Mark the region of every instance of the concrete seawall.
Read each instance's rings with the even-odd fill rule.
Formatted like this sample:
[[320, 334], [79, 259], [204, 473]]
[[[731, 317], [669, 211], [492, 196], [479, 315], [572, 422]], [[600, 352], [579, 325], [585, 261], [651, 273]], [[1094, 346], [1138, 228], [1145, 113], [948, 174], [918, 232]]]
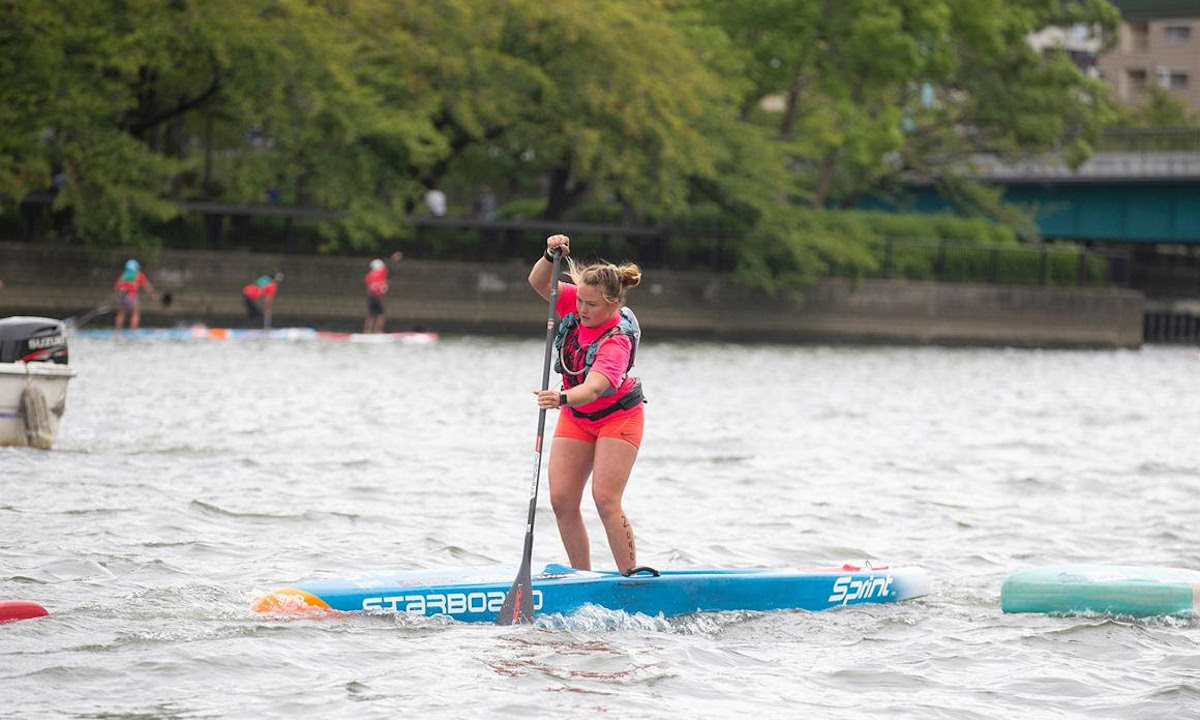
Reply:
[[[1142, 344], [1143, 300], [1141, 292], [1115, 288], [1089, 289], [899, 281], [826, 279], [810, 290], [803, 305], [739, 288], [724, 276], [650, 269], [628, 300], [651, 336], [729, 340], [1053, 347], [1138, 347]], [[274, 324], [349, 330], [360, 328], [365, 311], [363, 280], [367, 259], [164, 250], [142, 260], [151, 282], [174, 298], [169, 308], [143, 297], [143, 326], [201, 322], [214, 326], [247, 326], [240, 295], [240, 287], [266, 271], [286, 273], [275, 305]], [[478, 263], [405, 260], [393, 274], [386, 304], [390, 330], [421, 328], [445, 332], [520, 333], [541, 338], [545, 306], [525, 282], [531, 263]], [[113, 300], [112, 285], [128, 255], [125, 251], [91, 251], [75, 246], [0, 243], [0, 315], [33, 314], [57, 317], [77, 316]], [[112, 322], [104, 316], [92, 326]]]

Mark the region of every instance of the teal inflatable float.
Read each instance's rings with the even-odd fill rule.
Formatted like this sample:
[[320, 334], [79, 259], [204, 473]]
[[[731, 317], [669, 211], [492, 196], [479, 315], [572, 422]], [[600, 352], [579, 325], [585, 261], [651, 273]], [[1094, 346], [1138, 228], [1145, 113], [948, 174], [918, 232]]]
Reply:
[[1184, 616], [1195, 614], [1200, 600], [1200, 572], [1181, 568], [1104, 565], [1064, 565], [1033, 568], [1012, 573], [1004, 582], [1001, 589], [1001, 609], [1007, 613], [1108, 614], [1144, 617], [1161, 615]]

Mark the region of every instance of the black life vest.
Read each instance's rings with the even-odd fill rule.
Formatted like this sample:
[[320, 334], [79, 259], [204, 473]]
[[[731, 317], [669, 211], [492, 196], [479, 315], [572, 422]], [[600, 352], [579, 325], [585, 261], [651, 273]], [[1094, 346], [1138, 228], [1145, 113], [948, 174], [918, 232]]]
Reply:
[[[637, 318], [630, 308], [622, 306], [618, 323], [598, 337], [595, 341], [585, 347], [580, 345], [578, 337], [579, 319], [577, 313], [569, 313], [563, 316], [558, 325], [555, 340], [555, 346], [558, 355], [554, 370], [562, 375], [564, 388], [568, 389], [580, 385], [594, 364], [599, 347], [607, 340], [621, 333], [629, 338], [631, 349], [627, 366], [619, 382], [602, 393], [600, 397], [610, 397], [619, 391], [635, 362], [636, 353], [641, 337], [641, 330]], [[593, 413], [582, 412], [575, 408], [568, 408], [575, 416], [595, 421], [619, 410], [632, 408], [645, 401], [640, 380], [636, 380], [633, 386], [614, 403]]]

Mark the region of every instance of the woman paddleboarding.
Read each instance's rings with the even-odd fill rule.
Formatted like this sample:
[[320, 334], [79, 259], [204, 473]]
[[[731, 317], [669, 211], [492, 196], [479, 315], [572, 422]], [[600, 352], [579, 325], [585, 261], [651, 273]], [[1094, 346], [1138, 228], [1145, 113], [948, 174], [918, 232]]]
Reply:
[[560, 234], [548, 237], [546, 254], [536, 262], [529, 275], [530, 285], [545, 299], [549, 300], [552, 282], [559, 283], [556, 309], [559, 321], [554, 343], [559, 355], [554, 370], [562, 375], [562, 388], [536, 392], [539, 409], [560, 409], [552, 444], [549, 472], [551, 502], [571, 567], [591, 570], [589, 538], [581, 515], [581, 499], [590, 474], [592, 481], [592, 495], [618, 569], [624, 574], [637, 566], [633, 527], [621, 503], [643, 437], [643, 395], [640, 381], [630, 376], [641, 331], [635, 316], [624, 304], [627, 290], [640, 284], [642, 273], [636, 264], [615, 265], [605, 262], [577, 265], [567, 256], [568, 284], [553, 276], [553, 252], [569, 255], [569, 237]]

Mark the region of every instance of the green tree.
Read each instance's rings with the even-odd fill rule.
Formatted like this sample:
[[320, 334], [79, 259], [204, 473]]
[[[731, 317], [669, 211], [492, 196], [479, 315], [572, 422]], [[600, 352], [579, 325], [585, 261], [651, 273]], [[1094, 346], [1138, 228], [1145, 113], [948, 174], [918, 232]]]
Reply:
[[536, 0], [472, 4], [468, 54], [480, 61], [434, 88], [444, 92], [443, 128], [458, 156], [447, 159], [446, 172], [512, 182], [516, 176], [545, 178], [545, 218], [561, 218], [588, 198], [611, 197], [639, 211], [680, 209], [687, 203], [689, 177], [715, 177], [723, 149], [706, 135], [711, 107], [730, 103], [722, 78], [699, 61], [687, 31], [675, 25], [666, 3], [622, 0], [600, 3], [577, 0], [549, 3]]
[[1200, 113], [1193, 112], [1183, 98], [1158, 84], [1151, 84], [1146, 89], [1145, 97], [1135, 105], [1121, 107], [1118, 126], [1132, 128], [1178, 128], [1195, 127], [1200, 125]]
[[282, 180], [290, 200], [348, 211], [333, 233], [346, 233], [353, 243], [374, 244], [379, 233], [396, 231], [405, 201], [417, 193], [414, 174], [446, 152], [429, 113], [406, 80], [420, 51], [400, 24], [375, 22], [395, 11], [389, 2], [311, 3], [300, 0], [243, 3], [238, 0], [48, 0], [38, 3], [7, 3], [0, 7], [3, 126], [0, 132], [0, 191], [17, 198], [59, 183], [54, 207], [71, 212], [76, 233], [90, 243], [136, 242], [146, 219], [164, 219], [177, 213], [173, 198], [208, 197], [236, 202], [261, 202], [265, 189]]
[[[987, 216], [1029, 234], [1037, 231], [1028, 214], [1003, 203], [998, 193], [971, 180], [971, 157], [990, 153], [1007, 160], [1049, 152], [1060, 153], [1074, 164], [1083, 161], [1112, 112], [1104, 85], [1081, 71], [1061, 52], [1038, 53], [1028, 43], [1029, 34], [1046, 26], [1085, 23], [1109, 37], [1119, 18], [1106, 0], [1063, 2], [1056, 0], [915, 0], [894, 2], [890, 0], [763, 0], [754, 3], [696, 0], [706, 14], [742, 49], [745, 64], [741, 114], [774, 130], [779, 156], [798, 181], [789, 198], [809, 205], [811, 212], [769, 208], [741, 250], [742, 274], [756, 284], [777, 289], [799, 289], [834, 265], [852, 273], [872, 270], [870, 239], [878, 237], [871, 223], [857, 225], [820, 219], [830, 205], [851, 209], [862, 195], [898, 193], [915, 178], [936, 181], [965, 214]], [[766, 100], [782, 104], [780, 112], [765, 111]]]
[[1026, 40], [1031, 32], [1056, 24], [1086, 23], [1110, 32], [1119, 20], [1115, 9], [1104, 0], [1061, 3], [1057, 0], [840, 0], [769, 0], [747, 4], [708, 0], [713, 16], [750, 50], [750, 75], [756, 81], [742, 105], [748, 111], [761, 98], [776, 95], [784, 99], [784, 108], [777, 118], [779, 135], [798, 165], [805, 169], [812, 207], [824, 208], [833, 196], [850, 206], [863, 193], [888, 184], [904, 173], [963, 175], [964, 163], [973, 153], [993, 153], [1008, 159], [1056, 150], [1076, 164], [1086, 157], [1100, 128], [1112, 117], [1103, 83], [1087, 77], [1062, 53], [1038, 54]]
[[72, 210], [79, 232], [96, 239], [129, 237], [142, 216], [164, 217], [173, 210], [157, 190], [174, 170], [169, 159], [155, 153], [130, 133], [131, 119], [128, 114], [137, 104], [133, 77], [146, 50], [136, 33], [121, 28], [124, 18], [108, 15], [108, 4], [97, 0], [75, 2], [7, 3], [0, 7], [0, 30], [4, 35], [0, 48], [2, 127], [0, 139], [0, 191], [19, 199], [33, 192], [56, 190], [55, 207]]
[[734, 133], [723, 110], [731, 105], [724, 78], [698, 59], [692, 24], [680, 24], [671, 3], [508, 0], [387, 1], [225, 0], [49, 0], [0, 6], [6, 42], [0, 56], [5, 75], [6, 127], [0, 130], [0, 182], [11, 197], [49, 187], [55, 174], [65, 179], [54, 205], [73, 213], [76, 232], [88, 242], [125, 242], [137, 237], [144, 220], [171, 217], [174, 199], [205, 198], [241, 203], [262, 202], [265, 189], [277, 186], [286, 202], [344, 211], [340, 220], [326, 225], [330, 239], [368, 247], [403, 230], [403, 219], [425, 190], [443, 182], [476, 183], [489, 179], [523, 189], [545, 177], [545, 216], [561, 217], [588, 198], [612, 198], [637, 212], [661, 214], [686, 207], [693, 179], [713, 181], [737, 154], [707, 134], [719, 128]]
[[[1038, 55], [1026, 43], [1028, 32], [1055, 22], [1115, 23], [1115, 13], [1105, 0], [818, 0], [608, 0], [442, 0], [47, 0], [0, 3], [0, 193], [15, 198], [56, 187], [55, 208], [71, 214], [76, 234], [91, 244], [146, 240], [147, 221], [172, 217], [176, 200], [201, 198], [260, 204], [268, 187], [277, 187], [286, 203], [341, 210], [339, 219], [324, 224], [329, 246], [370, 247], [406, 231], [405, 217], [429, 187], [493, 184], [509, 194], [539, 196], [544, 217], [565, 218], [587, 206], [616, 206], [626, 218], [676, 224], [703, 217], [746, 238], [738, 247], [748, 277], [771, 275], [791, 288], [827, 269], [871, 262], [863, 244], [877, 225], [838, 224], [816, 216], [834, 202], [850, 207], [862, 193], [887, 191], [912, 174], [942, 179], [965, 208], [1012, 222], [998, 197], [969, 182], [967, 160], [978, 151], [1014, 157], [1051, 150], [1080, 160], [1109, 111], [1102, 92], [1061, 54]], [[779, 114], [763, 109], [765, 97], [783, 101]]]

